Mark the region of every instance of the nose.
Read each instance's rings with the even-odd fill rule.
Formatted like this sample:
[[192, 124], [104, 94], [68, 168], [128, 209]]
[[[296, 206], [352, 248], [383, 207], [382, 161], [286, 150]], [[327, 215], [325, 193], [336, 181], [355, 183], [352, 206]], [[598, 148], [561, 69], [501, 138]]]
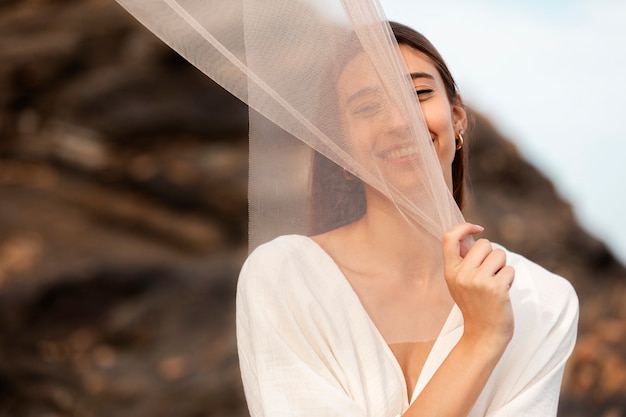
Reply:
[[388, 113], [386, 119], [386, 123], [388, 131], [399, 132], [409, 131], [409, 122], [407, 118], [398, 104], [392, 101], [388, 107]]

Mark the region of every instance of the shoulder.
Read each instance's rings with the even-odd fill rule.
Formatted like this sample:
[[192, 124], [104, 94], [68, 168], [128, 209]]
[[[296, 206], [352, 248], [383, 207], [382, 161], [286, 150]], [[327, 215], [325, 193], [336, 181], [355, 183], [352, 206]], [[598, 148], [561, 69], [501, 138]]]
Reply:
[[[515, 269], [515, 280], [511, 292], [511, 297], [514, 308], [528, 318], [534, 316], [543, 325], [556, 325], [561, 324], [568, 328], [576, 325], [578, 316], [578, 300], [575, 290], [569, 281], [562, 277], [549, 271], [519, 254], [510, 251], [498, 245], [493, 245], [506, 251], [507, 263]], [[530, 314], [531, 308], [535, 314]]]
[[505, 251], [507, 255], [507, 263], [516, 269], [516, 281], [518, 277], [526, 285], [532, 284], [535, 288], [539, 296], [548, 297], [553, 301], [553, 296], [561, 295], [563, 297], [557, 297], [566, 299], [577, 298], [573, 287], [569, 281], [562, 277], [549, 271], [543, 267], [519, 254], [511, 251], [499, 245], [496, 245]]
[[266, 292], [276, 288], [285, 288], [285, 285], [291, 285], [304, 275], [304, 270], [311, 270], [311, 265], [315, 265], [320, 256], [316, 243], [306, 236], [298, 235], [283, 235], [259, 246], [250, 253], [243, 266], [239, 276], [238, 291], [245, 291]]
[[317, 255], [313, 249], [316, 244], [310, 238], [300, 235], [283, 235], [259, 246], [252, 251], [246, 260], [242, 268], [242, 273], [251, 269], [268, 269], [282, 268], [307, 259]]

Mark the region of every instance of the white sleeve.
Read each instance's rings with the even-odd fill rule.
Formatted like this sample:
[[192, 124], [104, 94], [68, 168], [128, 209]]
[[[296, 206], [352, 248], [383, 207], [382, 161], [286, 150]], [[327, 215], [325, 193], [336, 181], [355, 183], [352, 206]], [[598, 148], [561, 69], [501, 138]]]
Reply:
[[[274, 251], [260, 251], [252, 255], [245, 263], [240, 275], [237, 294], [237, 338], [240, 366], [246, 399], [252, 417], [361, 417], [370, 416], [383, 417], [397, 414], [400, 406], [381, 409], [370, 408], [361, 385], [367, 385], [368, 377], [354, 367], [367, 367], [367, 360], [352, 361], [340, 359], [350, 354], [352, 347], [334, 334], [344, 329], [334, 329], [328, 322], [328, 314], [312, 294], [295, 274], [301, 274], [296, 263]], [[376, 381], [371, 384], [375, 388], [380, 381]], [[371, 361], [376, 362], [378, 358], [372, 357]], [[322, 285], [314, 280], [314, 285]]]
[[485, 415], [491, 417], [552, 417], [556, 416], [564, 367], [575, 345], [578, 321], [578, 299], [571, 285], [562, 278], [550, 273], [532, 262], [524, 260], [523, 264], [516, 265], [516, 281], [519, 275], [528, 274], [532, 277], [530, 285], [518, 291], [514, 309], [516, 316], [516, 334], [510, 347], [495, 371], [491, 383], [498, 385], [496, 397], [502, 396], [503, 401], [495, 401], [487, 407], [488, 411]]

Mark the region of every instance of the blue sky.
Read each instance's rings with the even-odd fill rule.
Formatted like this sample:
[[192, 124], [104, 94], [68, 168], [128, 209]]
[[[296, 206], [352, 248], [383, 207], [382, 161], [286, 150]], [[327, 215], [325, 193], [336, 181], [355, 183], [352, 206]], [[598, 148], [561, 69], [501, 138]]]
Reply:
[[554, 182], [561, 195], [572, 204], [582, 226], [592, 234], [605, 241], [626, 265], [626, 98], [626, 1], [610, 0], [584, 1], [580, 0], [514, 1], [475, 0], [471, 2], [456, 0], [379, 0], [388, 18], [407, 24], [425, 34], [435, 45], [446, 59], [467, 103], [492, 119], [498, 129], [517, 144], [518, 150]]

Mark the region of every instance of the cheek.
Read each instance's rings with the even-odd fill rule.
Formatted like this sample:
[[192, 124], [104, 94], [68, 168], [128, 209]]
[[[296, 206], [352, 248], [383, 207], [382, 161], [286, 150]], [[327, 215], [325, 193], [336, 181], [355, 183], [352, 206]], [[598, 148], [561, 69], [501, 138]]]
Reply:
[[343, 142], [340, 146], [355, 156], [366, 154], [371, 146], [371, 141], [368, 135], [371, 135], [371, 131], [366, 124], [349, 117], [342, 117], [342, 132]]
[[368, 118], [357, 118], [344, 114], [342, 121], [342, 131], [345, 142], [345, 148], [362, 155], [370, 153], [375, 145], [377, 136], [381, 134], [381, 128], [384, 124], [380, 116]]
[[437, 140], [441, 146], [446, 146], [450, 145], [454, 146], [454, 136], [455, 134], [453, 126], [451, 109], [447, 106], [437, 105], [428, 103], [428, 104], [422, 106], [422, 109], [427, 126], [431, 133], [435, 135]]
[[422, 110], [429, 130], [435, 137], [435, 146], [440, 162], [442, 166], [451, 165], [454, 158], [455, 150], [455, 134], [453, 126], [451, 110], [449, 106], [442, 103], [434, 103], [424, 103]]

